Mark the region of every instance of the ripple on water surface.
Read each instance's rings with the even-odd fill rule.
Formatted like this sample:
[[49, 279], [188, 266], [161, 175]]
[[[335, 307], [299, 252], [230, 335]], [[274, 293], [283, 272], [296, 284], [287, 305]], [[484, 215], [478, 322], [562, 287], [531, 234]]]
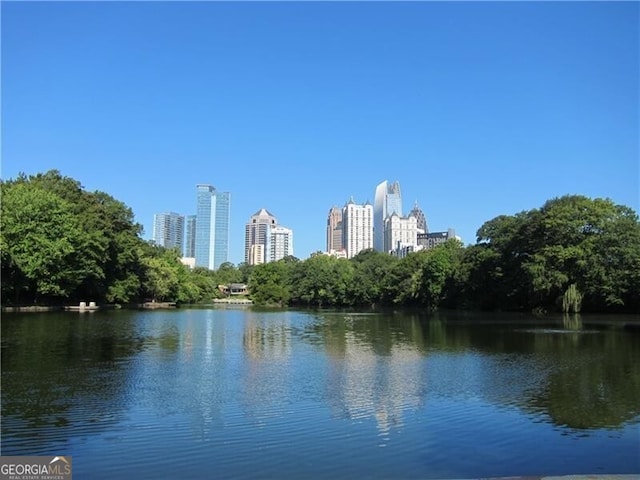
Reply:
[[[568, 473], [578, 467], [592, 471], [637, 472], [638, 394], [635, 378], [638, 342], [610, 331], [595, 335], [568, 335], [518, 328], [449, 324], [444, 321], [424, 325], [412, 317], [370, 315], [328, 316], [289, 312], [193, 311], [159, 314], [117, 313], [112, 317], [93, 316], [64, 335], [53, 335], [78, 319], [65, 316], [37, 325], [3, 325], [2, 454], [72, 454], [78, 478], [458, 478], [480, 476]], [[50, 338], [57, 338], [55, 348], [44, 349]], [[586, 417], [575, 412], [593, 407]]]

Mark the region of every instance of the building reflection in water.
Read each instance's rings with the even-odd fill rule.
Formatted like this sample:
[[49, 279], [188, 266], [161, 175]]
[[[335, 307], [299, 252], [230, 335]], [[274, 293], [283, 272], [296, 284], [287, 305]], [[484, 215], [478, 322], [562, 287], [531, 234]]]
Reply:
[[[276, 314], [246, 313], [243, 337], [244, 363], [240, 373], [242, 385], [239, 397], [243, 410], [260, 425], [267, 419], [287, 414], [294, 402], [303, 405], [308, 402], [319, 402], [327, 405], [333, 416], [354, 420], [375, 419], [380, 436], [385, 435], [392, 429], [403, 425], [403, 411], [420, 407], [424, 397], [426, 356], [410, 337], [413, 333], [420, 335], [420, 329], [413, 324], [408, 334], [391, 335], [385, 330], [377, 338], [373, 331], [362, 331], [345, 321], [322, 323], [321, 330], [312, 334], [304, 329], [294, 328], [287, 312]], [[294, 358], [303, 358], [302, 362], [295, 362]], [[395, 338], [389, 345], [387, 338]]]
[[292, 366], [290, 362], [292, 346], [291, 330], [289, 322], [289, 314], [285, 312], [278, 315], [255, 312], [246, 312], [242, 341], [244, 354], [241, 370], [239, 401], [244, 411], [257, 425], [261, 425], [265, 419], [284, 415], [286, 407], [295, 395], [291, 392], [292, 382]]
[[[382, 352], [375, 346], [379, 337], [369, 331], [364, 332], [347, 321], [345, 330], [338, 332], [334, 330], [325, 337], [325, 346], [329, 363], [326, 384], [329, 400], [334, 413], [345, 418], [356, 420], [375, 418], [379, 434], [384, 437], [393, 429], [403, 426], [403, 415], [405, 411], [419, 408], [423, 402], [426, 383], [426, 357], [416, 343], [412, 341], [411, 335], [420, 331], [419, 326], [413, 325], [408, 335], [389, 336], [385, 330], [381, 333], [386, 338], [394, 338], [390, 345], [386, 345]], [[361, 327], [365, 324], [361, 323], [357, 327]]]

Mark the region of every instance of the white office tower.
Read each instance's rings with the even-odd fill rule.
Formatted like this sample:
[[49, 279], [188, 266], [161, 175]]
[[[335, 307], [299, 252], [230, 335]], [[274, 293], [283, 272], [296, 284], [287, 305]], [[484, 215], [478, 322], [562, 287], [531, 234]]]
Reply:
[[413, 251], [417, 245], [417, 220], [414, 216], [402, 217], [394, 213], [386, 218], [385, 223], [385, 241], [386, 253], [392, 253], [399, 256], [404, 256], [398, 252], [405, 251]]
[[293, 255], [293, 233], [291, 229], [281, 226], [272, 226], [270, 230], [269, 255], [269, 261], [276, 261]]
[[373, 211], [374, 211], [374, 243], [373, 248], [378, 251], [385, 252], [384, 235], [384, 222], [386, 218], [394, 213], [402, 217], [402, 202], [399, 182], [394, 182], [390, 184], [385, 180], [376, 187]]
[[352, 197], [343, 208], [343, 245], [347, 254], [347, 258], [352, 258], [363, 250], [373, 248], [373, 206], [368, 202], [362, 205], [355, 204]]

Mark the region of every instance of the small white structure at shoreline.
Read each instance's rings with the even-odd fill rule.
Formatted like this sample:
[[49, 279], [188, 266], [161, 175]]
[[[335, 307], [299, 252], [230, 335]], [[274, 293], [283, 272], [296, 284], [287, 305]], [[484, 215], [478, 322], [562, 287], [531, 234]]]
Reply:
[[67, 306], [66, 305], [65, 310], [72, 311], [94, 311], [99, 309], [95, 302], [91, 301], [88, 306], [85, 302], [80, 302], [78, 306]]

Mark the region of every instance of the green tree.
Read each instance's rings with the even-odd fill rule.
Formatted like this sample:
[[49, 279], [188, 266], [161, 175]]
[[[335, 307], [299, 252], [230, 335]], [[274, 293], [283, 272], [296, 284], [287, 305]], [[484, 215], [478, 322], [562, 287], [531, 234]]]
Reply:
[[423, 268], [428, 258], [427, 251], [419, 251], [410, 254], [396, 262], [392, 264], [390, 269], [384, 277], [382, 286], [383, 290], [383, 302], [388, 304], [405, 305], [419, 305], [421, 301], [421, 291]]
[[351, 264], [346, 260], [323, 254], [313, 254], [307, 260], [293, 263], [292, 278], [292, 302], [312, 306], [330, 306], [349, 305], [351, 301], [349, 293], [353, 280], [353, 269]]
[[236, 269], [232, 263], [228, 262], [223, 262], [215, 272], [218, 284], [225, 285], [232, 283], [241, 283], [241, 275], [240, 271]]
[[176, 249], [168, 249], [147, 243], [141, 256], [144, 267], [143, 289], [147, 297], [157, 301], [164, 301], [175, 302], [180, 304], [197, 302], [202, 294], [198, 284], [194, 280], [194, 276], [187, 267], [180, 262], [180, 252]]
[[197, 296], [195, 300], [196, 302], [200, 302], [204, 301], [207, 302], [213, 299], [222, 297], [222, 293], [218, 289], [218, 283], [216, 277], [215, 272], [202, 267], [196, 267], [190, 271], [189, 279], [192, 285], [194, 285], [197, 289]]
[[16, 303], [20, 302], [21, 296], [29, 301], [60, 301], [72, 294], [90, 272], [86, 261], [78, 254], [87, 240], [77, 218], [71, 213], [70, 204], [54, 193], [22, 182], [2, 185], [1, 244], [4, 258], [3, 265], [3, 283], [9, 282]]
[[284, 306], [288, 304], [290, 297], [290, 268], [284, 261], [278, 261], [255, 265], [251, 272], [248, 284], [251, 298], [257, 305], [275, 305]]
[[452, 283], [460, 261], [463, 247], [458, 240], [447, 240], [446, 242], [428, 251], [424, 262], [422, 266], [421, 283], [420, 290], [422, 303], [429, 308], [434, 309], [438, 308], [446, 299], [449, 290], [447, 287]]
[[507, 288], [504, 281], [505, 271], [501, 259], [500, 253], [485, 243], [468, 246], [464, 249], [461, 260], [453, 279], [453, 291], [449, 292], [450, 306], [466, 309], [493, 310], [505, 308], [504, 293]]
[[385, 253], [380, 252], [370, 249], [359, 252], [351, 261], [354, 267], [354, 278], [351, 290], [354, 304], [373, 306], [383, 303], [385, 296], [384, 286], [390, 283], [385, 279], [391, 271], [394, 265], [398, 263], [398, 258]]
[[[640, 287], [640, 227], [637, 214], [630, 208], [614, 204], [610, 199], [591, 199], [576, 194], [548, 200], [541, 208], [518, 214], [512, 217], [500, 216], [484, 224], [478, 232], [478, 239], [491, 252], [485, 256], [493, 262], [495, 258], [502, 275], [475, 275], [484, 280], [490, 280], [487, 290], [499, 292], [502, 302], [501, 306], [506, 309], [561, 310], [563, 297], [570, 285], [575, 284], [576, 291], [582, 294], [582, 309], [609, 311], [637, 311], [639, 306], [637, 293]], [[475, 277], [472, 271], [468, 279]]]

